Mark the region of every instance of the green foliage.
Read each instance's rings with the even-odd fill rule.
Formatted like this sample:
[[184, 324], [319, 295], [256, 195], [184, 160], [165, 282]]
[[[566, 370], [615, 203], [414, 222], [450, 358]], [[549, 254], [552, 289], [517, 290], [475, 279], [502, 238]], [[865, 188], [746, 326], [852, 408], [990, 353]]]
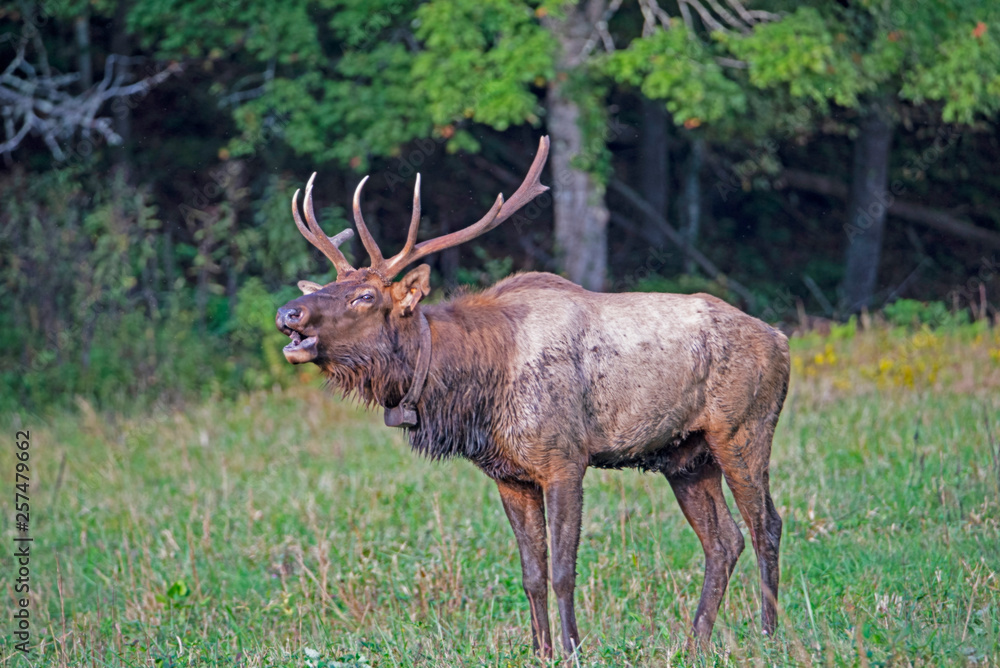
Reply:
[[666, 277], [658, 275], [654, 275], [643, 278], [631, 285], [629, 289], [636, 292], [653, 292], [691, 294], [702, 292], [710, 294], [735, 304], [739, 298], [727, 288], [723, 280], [708, 279], [698, 275], [681, 274], [674, 277]]
[[190, 595], [191, 591], [187, 584], [182, 580], [178, 580], [169, 586], [165, 593], [156, 595], [154, 599], [168, 609], [177, 609], [185, 606], [186, 600]]
[[792, 98], [806, 98], [820, 106], [830, 101], [845, 107], [857, 106], [859, 94], [873, 85], [863, 77], [862, 68], [856, 65], [849, 50], [856, 45], [847, 43], [846, 28], [837, 20], [824, 17], [813, 7], [801, 7], [780, 20], [759, 26], [748, 35], [742, 37], [719, 35], [718, 39], [737, 57], [748, 62], [749, 82], [760, 89], [787, 85]]
[[[529, 4], [504, 2], [442, 1], [418, 5], [399, 2], [368, 3], [357, 0], [325, 0], [318, 5], [328, 14], [329, 42], [312, 27], [297, 36], [304, 44], [283, 39], [279, 32], [272, 35], [275, 47], [252, 52], [261, 60], [274, 59], [289, 65], [267, 86], [264, 95], [241, 105], [233, 114], [243, 134], [229, 146], [238, 155], [255, 150], [270, 131], [278, 134], [299, 154], [321, 161], [334, 160], [362, 170], [371, 155], [395, 156], [404, 143], [421, 138], [444, 138], [449, 150], [478, 150], [478, 144], [464, 126], [474, 121], [500, 130], [523, 123], [539, 124], [541, 111], [535, 88], [544, 85], [553, 73], [554, 43], [549, 33], [541, 28]], [[410, 35], [408, 41], [388, 37], [402, 33]], [[304, 4], [292, 15], [303, 14]], [[256, 27], [246, 34], [256, 36]], [[318, 61], [316, 54], [328, 54]]]
[[664, 100], [676, 123], [716, 123], [746, 110], [746, 95], [738, 84], [727, 76], [720, 65], [715, 61], [712, 49], [693, 37], [681, 24], [667, 30], [657, 30], [651, 36], [632, 39], [627, 49], [619, 50], [605, 60], [605, 70], [615, 81], [639, 87], [648, 98]]
[[278, 295], [270, 293], [259, 278], [254, 277], [247, 280], [239, 290], [232, 320], [233, 328], [229, 337], [235, 348], [244, 351], [250, 363], [246, 365], [241, 374], [241, 386], [254, 389], [266, 388], [289, 377], [288, 364], [281, 351], [288, 341], [274, 326], [274, 313], [284, 303], [297, 296], [294, 288], [288, 288]]
[[946, 304], [938, 301], [924, 302], [912, 299], [899, 299], [885, 306], [883, 312], [887, 320], [895, 326], [908, 327], [919, 327], [925, 325], [937, 329], [949, 329], [968, 324], [970, 315], [964, 310], [952, 313]]
[[243, 50], [260, 61], [275, 60], [281, 64], [308, 63], [315, 66], [322, 55], [316, 40], [316, 27], [307, 2], [281, 2], [277, 0], [238, 2], [227, 0], [143, 0], [131, 4], [128, 15], [128, 29], [140, 37], [144, 46], [153, 49], [160, 58], [208, 58], [210, 63], [232, 51]]
[[[900, 92], [901, 96], [918, 103], [928, 100], [940, 101], [943, 105], [941, 114], [944, 121], [951, 123], [971, 123], [977, 114], [994, 114], [1000, 107], [1000, 42], [998, 16], [994, 15], [991, 24], [959, 23], [947, 31], [948, 36], [941, 39], [933, 55], [915, 67], [908, 75]], [[982, 28], [982, 35], [974, 36]]]
[[[83, 395], [99, 405], [140, 405], [156, 400], [175, 401], [186, 397], [223, 395], [288, 381], [293, 374], [280, 353], [284, 340], [273, 324], [274, 309], [296, 293], [291, 285], [271, 295], [262, 278], [248, 279], [234, 296], [235, 312], [229, 313], [230, 302], [217, 282], [209, 282], [200, 298], [196, 284], [180, 277], [164, 290], [166, 247], [158, 212], [143, 189], [128, 188], [118, 174], [107, 185], [93, 178], [82, 168], [47, 172], [28, 181], [20, 172], [0, 181], [0, 194], [6, 203], [0, 240], [0, 308], [19, 317], [7, 319], [0, 329], [0, 410], [29, 406], [34, 410], [48, 411]], [[255, 218], [260, 226], [247, 225], [230, 237], [232, 244], [205, 244], [209, 236], [230, 231], [226, 218], [192, 213], [197, 244], [177, 246], [174, 271], [195, 277], [224, 263], [243, 270], [249, 264], [267, 264], [279, 274], [275, 282], [289, 284], [315, 266], [296, 229], [287, 219], [287, 200], [282, 192], [282, 221], [271, 220], [265, 197]], [[323, 211], [328, 218], [340, 216], [336, 208]], [[205, 319], [199, 317], [199, 302], [204, 301]]]
[[[616, 81], [638, 87], [647, 97], [665, 100], [677, 123], [716, 124], [728, 131], [734, 117], [754, 108], [754, 121], [779, 131], [786, 115], [796, 113], [797, 105], [808, 104], [826, 115], [831, 105], [857, 109], [870, 97], [898, 98], [919, 103], [929, 100], [941, 101], [943, 121], [971, 123], [977, 114], [993, 114], [1000, 106], [1000, 35], [997, 7], [989, 2], [905, 3], [890, 5], [872, 2], [843, 9], [832, 3], [799, 6], [779, 20], [758, 24], [750, 33], [716, 32], [703, 37], [693, 36], [682, 24], [631, 40], [628, 45], [605, 60], [605, 72]], [[720, 55], [746, 63], [746, 70], [722, 68], [715, 59]], [[786, 94], [784, 108], [774, 106]]]
[[510, 275], [513, 269], [513, 259], [509, 257], [492, 258], [484, 248], [478, 245], [471, 248], [477, 259], [479, 268], [475, 269], [460, 267], [457, 272], [458, 283], [462, 285], [480, 287], [486, 287]]
[[858, 319], [856, 315], [851, 315], [849, 319], [844, 323], [832, 323], [830, 329], [829, 340], [834, 342], [847, 340], [846, 341], [852, 340], [857, 335], [858, 329]]
[[[3, 433], [32, 430], [32, 480], [63, 480], [55, 495], [37, 495], [46, 544], [60, 559], [32, 559], [33, 630], [60, 629], [87, 642], [40, 642], [33, 665], [257, 665], [289, 668], [305, 666], [539, 666], [531, 652], [528, 614], [516, 546], [493, 483], [467, 461], [430, 462], [411, 453], [398, 431], [383, 427], [380, 415], [334, 399], [314, 382], [308, 386], [156, 409], [129, 419], [81, 405], [46, 420], [0, 411]], [[591, 469], [586, 478], [575, 608], [585, 643], [574, 665], [591, 668], [610, 666], [836, 665], [991, 666], [1000, 664], [1000, 592], [992, 585], [1000, 568], [1000, 509], [996, 463], [997, 365], [989, 356], [1000, 337], [973, 343], [944, 337], [937, 345], [955, 379], [928, 391], [837, 382], [839, 376], [913, 338], [872, 331], [835, 344], [832, 356], [824, 339], [798, 353], [810, 363], [795, 375], [775, 436], [770, 477], [775, 504], [782, 517], [780, 619], [776, 637], [762, 640], [759, 631], [759, 576], [749, 537], [729, 585], [709, 651], [697, 656], [684, 649], [703, 579], [704, 552], [661, 475]]]
[[538, 124], [541, 113], [539, 99], [532, 89], [543, 85], [553, 76], [555, 43], [549, 32], [543, 29], [535, 18], [532, 7], [526, 3], [501, 0], [439, 0], [421, 5], [416, 14], [416, 36], [424, 46], [413, 59], [410, 84], [423, 89], [431, 121], [437, 128], [468, 119], [500, 130], [521, 123]]

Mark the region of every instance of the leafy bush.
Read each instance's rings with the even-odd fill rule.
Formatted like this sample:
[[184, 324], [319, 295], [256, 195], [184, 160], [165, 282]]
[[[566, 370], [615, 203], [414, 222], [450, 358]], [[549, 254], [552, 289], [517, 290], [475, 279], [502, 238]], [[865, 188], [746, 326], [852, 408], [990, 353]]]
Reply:
[[952, 313], [944, 303], [938, 301], [926, 302], [910, 299], [900, 299], [884, 307], [883, 313], [889, 323], [895, 326], [906, 327], [918, 327], [924, 324], [934, 329], [941, 328], [952, 328], [969, 323], [968, 311]]
[[506, 256], [493, 259], [483, 247], [476, 245], [472, 249], [479, 262], [480, 269], [473, 269], [461, 267], [457, 271], [457, 278], [459, 285], [485, 287], [493, 284], [512, 273], [513, 267], [513, 258]]
[[830, 341], [851, 340], [856, 336], [857, 332], [858, 320], [856, 315], [852, 315], [844, 324], [832, 323], [829, 336]]
[[[298, 242], [291, 251], [294, 225], [274, 225], [264, 211], [274, 190], [269, 186], [261, 211], [235, 235], [222, 234], [231, 221], [198, 213], [193, 244], [171, 244], [145, 190], [128, 186], [117, 176], [106, 183], [89, 175], [84, 169], [69, 168], [30, 178], [17, 172], [0, 181], [0, 194], [6, 206], [0, 214], [0, 308], [13, 316], [0, 322], [0, 410], [47, 411], [82, 397], [99, 408], [139, 408], [150, 403], [233, 394], [291, 380], [293, 374], [280, 353], [285, 341], [272, 322], [276, 307], [297, 294], [291, 285], [270, 292], [266, 280], [283, 285], [291, 271], [302, 271], [312, 259]], [[271, 270], [257, 269], [259, 276], [243, 280], [235, 271], [251, 262]], [[287, 248], [286, 265], [275, 257], [254, 254]], [[258, 244], [263, 229], [282, 238]]]
[[264, 388], [289, 377], [288, 365], [280, 349], [288, 342], [286, 337], [275, 328], [274, 315], [279, 306], [295, 296], [294, 287], [283, 290], [277, 295], [268, 292], [260, 278], [251, 276], [238, 291], [237, 304], [232, 318], [233, 329], [229, 337], [243, 358], [253, 362], [242, 369], [240, 384], [250, 388]]
[[732, 303], [737, 302], [737, 296], [728, 289], [724, 282], [693, 275], [682, 274], [678, 276], [669, 278], [658, 275], [651, 275], [637, 280], [627, 289], [637, 292], [653, 292], [687, 294], [692, 294], [701, 292], [710, 294]]

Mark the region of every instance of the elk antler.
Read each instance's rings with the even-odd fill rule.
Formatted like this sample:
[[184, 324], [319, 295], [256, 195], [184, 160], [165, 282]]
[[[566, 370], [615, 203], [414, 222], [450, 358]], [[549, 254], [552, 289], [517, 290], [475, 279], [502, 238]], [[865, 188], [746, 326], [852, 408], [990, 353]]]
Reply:
[[374, 269], [380, 268], [384, 263], [384, 259], [378, 246], [363, 220], [360, 204], [360, 199], [363, 188], [369, 177], [366, 175], [358, 185], [354, 194], [353, 203], [353, 213], [356, 226], [363, 244], [371, 259], [371, 267]]
[[292, 203], [293, 218], [301, 234], [314, 246], [323, 252], [326, 257], [331, 260], [337, 271], [338, 280], [351, 272], [355, 271], [354, 267], [349, 263], [339, 248], [340, 244], [354, 236], [354, 231], [347, 228], [333, 237], [328, 237], [319, 226], [315, 216], [312, 200], [312, 190], [316, 173], [313, 173], [308, 182], [306, 188], [304, 206], [308, 229], [303, 222], [298, 212], [298, 203], [299, 189], [294, 192]]
[[416, 239], [421, 217], [420, 178], [418, 174], [414, 192], [413, 211], [406, 242], [403, 249], [393, 257], [385, 260], [364, 224], [360, 211], [359, 198], [363, 181], [356, 192], [354, 208], [355, 218], [361, 238], [372, 259], [372, 269], [388, 279], [392, 278], [408, 265], [430, 254], [459, 245], [490, 231], [509, 218], [533, 199], [550, 188], [540, 183], [540, 176], [548, 156], [550, 140], [547, 135], [540, 139], [538, 151], [526, 177], [518, 189], [507, 202], [500, 193], [494, 204], [484, 217], [466, 228], [416, 244]]
[[[368, 177], [364, 178], [357, 187], [353, 200], [353, 214], [360, 238], [371, 259], [369, 270], [388, 282], [406, 266], [430, 254], [459, 245], [490, 231], [509, 218], [533, 199], [550, 188], [540, 183], [540, 176], [548, 156], [550, 141], [547, 135], [540, 139], [538, 151], [525, 179], [508, 201], [500, 193], [494, 204], [484, 217], [466, 228], [416, 244], [421, 215], [420, 178], [418, 173], [414, 192], [412, 216], [406, 242], [402, 250], [390, 259], [385, 259], [363, 219], [360, 203], [361, 194]], [[295, 192], [292, 203], [293, 216], [298, 229], [308, 241], [323, 252], [336, 267], [339, 281], [355, 270], [347, 261], [337, 246], [353, 236], [353, 231], [348, 229], [333, 237], [326, 236], [316, 220], [312, 203], [312, 188], [316, 173], [307, 182], [304, 204], [307, 225], [302, 222], [297, 205], [299, 190]]]

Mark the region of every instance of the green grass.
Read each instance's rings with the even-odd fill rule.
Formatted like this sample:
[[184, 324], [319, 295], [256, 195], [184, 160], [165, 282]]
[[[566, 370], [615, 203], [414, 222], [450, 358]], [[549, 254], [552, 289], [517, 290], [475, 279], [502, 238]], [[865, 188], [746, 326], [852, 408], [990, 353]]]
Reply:
[[[44, 419], [23, 415], [0, 417], [9, 444], [16, 429], [31, 429], [33, 665], [290, 666], [534, 666], [515, 543], [492, 483], [465, 461], [430, 463], [410, 453], [400, 434], [381, 426], [381, 416], [340, 402], [311, 381], [306, 386], [127, 418], [95, 413], [86, 403]], [[578, 665], [649, 666], [682, 665], [1000, 665], [1000, 419], [1000, 334], [937, 337], [938, 347], [912, 344], [903, 333], [797, 343], [797, 370], [774, 444], [771, 487], [783, 520], [779, 633], [773, 641], [760, 638], [757, 567], [751, 549], [743, 554], [722, 607], [710, 654], [694, 655], [685, 650], [686, 634], [700, 593], [703, 554], [662, 476], [632, 472], [588, 471], [577, 592], [578, 615], [585, 648]], [[13, 489], [8, 481], [2, 500], [3, 555], [0, 592], [13, 602]], [[920, 350], [935, 376], [923, 387], [864, 369], [890, 358], [897, 368]], [[0, 666], [24, 666], [4, 621]], [[13, 480], [13, 449], [4, 446], [4, 481]]]

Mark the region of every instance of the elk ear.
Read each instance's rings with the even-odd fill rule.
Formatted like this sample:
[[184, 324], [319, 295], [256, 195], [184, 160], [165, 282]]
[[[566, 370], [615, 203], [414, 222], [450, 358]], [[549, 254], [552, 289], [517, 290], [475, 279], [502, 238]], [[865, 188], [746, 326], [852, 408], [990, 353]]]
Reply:
[[304, 295], [307, 295], [322, 289], [323, 286], [317, 283], [311, 281], [305, 280], [299, 280], [297, 285]]
[[410, 316], [421, 299], [430, 293], [430, 266], [425, 264], [417, 267], [409, 272], [399, 281], [393, 284], [391, 288], [392, 296], [396, 306], [399, 310], [402, 317]]

